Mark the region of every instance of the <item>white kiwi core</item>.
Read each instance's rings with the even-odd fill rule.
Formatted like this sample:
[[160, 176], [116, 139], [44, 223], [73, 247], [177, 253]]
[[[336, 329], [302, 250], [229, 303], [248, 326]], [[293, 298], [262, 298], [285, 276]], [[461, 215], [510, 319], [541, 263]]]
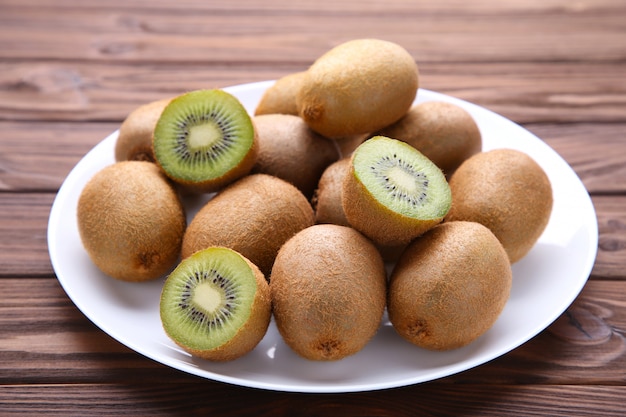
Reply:
[[196, 125], [191, 127], [188, 139], [188, 144], [191, 151], [210, 147], [217, 143], [221, 140], [222, 136], [220, 129], [213, 123], [206, 123], [204, 124]]
[[222, 294], [211, 285], [207, 283], [202, 283], [196, 287], [194, 292], [193, 301], [199, 307], [208, 312], [215, 312], [222, 303]]

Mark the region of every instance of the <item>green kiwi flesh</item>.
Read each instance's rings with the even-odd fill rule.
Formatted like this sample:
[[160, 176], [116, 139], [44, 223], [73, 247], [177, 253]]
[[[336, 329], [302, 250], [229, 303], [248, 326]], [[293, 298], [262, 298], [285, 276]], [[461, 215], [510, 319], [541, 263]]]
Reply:
[[396, 246], [405, 243], [424, 232], [442, 220], [450, 208], [451, 202], [451, 192], [444, 174], [434, 163], [413, 147], [399, 140], [380, 136], [376, 136], [366, 141], [357, 148], [352, 156], [352, 167], [343, 184], [342, 204], [347, 218], [351, 225], [356, 228], [379, 244]]
[[369, 140], [358, 150], [353, 161], [355, 175], [376, 198], [382, 204], [397, 212], [409, 217], [430, 219], [444, 216], [448, 211], [450, 203], [450, 194], [448, 185], [440, 170], [428, 159], [417, 151], [389, 138], [378, 137]]
[[221, 247], [210, 247], [196, 253], [182, 261], [167, 278], [163, 287], [160, 302], [160, 315], [165, 332], [175, 342], [189, 352], [200, 357], [215, 360], [230, 360], [239, 357], [253, 349], [263, 337], [269, 324], [271, 307], [267, 283], [262, 273], [249, 261], [236, 251]]
[[155, 127], [153, 137], [153, 147], [157, 162], [170, 178], [180, 183], [195, 187], [203, 191], [215, 191], [227, 183], [248, 173], [252, 167], [256, 157], [254, 153], [256, 137], [255, 131], [251, 118], [242, 104], [238, 99], [226, 91], [214, 89], [192, 91], [175, 98], [165, 107]]

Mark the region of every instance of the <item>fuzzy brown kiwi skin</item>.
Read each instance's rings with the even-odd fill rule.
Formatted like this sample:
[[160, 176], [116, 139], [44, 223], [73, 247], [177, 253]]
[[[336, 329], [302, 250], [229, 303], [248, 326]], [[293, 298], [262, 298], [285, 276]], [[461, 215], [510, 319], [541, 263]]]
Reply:
[[528, 154], [512, 149], [496, 149], [477, 154], [465, 161], [457, 170], [449, 182], [452, 194], [452, 204], [445, 221], [465, 220], [478, 222], [488, 227], [498, 238], [507, 252], [511, 263], [519, 261], [531, 250], [547, 226], [552, 211], [553, 199], [551, 183], [544, 170]]
[[212, 246], [224, 246], [237, 251], [259, 267], [268, 278], [277, 252], [282, 244], [297, 232], [314, 223], [314, 213], [309, 201], [295, 186], [279, 178], [265, 174], [251, 174], [238, 180], [219, 192], [201, 208], [190, 222], [184, 235], [181, 254], [184, 259], [200, 249]]
[[324, 171], [319, 181], [318, 186], [312, 198], [312, 205], [315, 210], [315, 221], [319, 224], [327, 223], [345, 226], [350, 226], [343, 209], [342, 202], [342, 186], [344, 179], [350, 168], [350, 158], [343, 158], [328, 166]]
[[204, 359], [216, 362], [225, 362], [234, 360], [244, 356], [254, 349], [262, 339], [267, 332], [271, 318], [271, 297], [268, 283], [264, 275], [255, 264], [248, 259], [242, 256], [254, 274], [257, 284], [257, 289], [251, 309], [250, 318], [242, 327], [234, 337], [227, 342], [214, 349], [208, 350], [203, 350], [191, 348], [174, 340], [182, 348], [194, 356]]
[[440, 224], [412, 242], [405, 250], [391, 273], [389, 284], [387, 309], [390, 321], [400, 336], [417, 346], [431, 350], [443, 351], [460, 348], [471, 343], [491, 328], [501, 313], [509, 297], [512, 284], [512, 270], [505, 250], [490, 230], [478, 223], [472, 222], [449, 222]]
[[280, 78], [271, 86], [265, 91], [255, 109], [255, 115], [274, 114], [283, 114], [298, 115], [298, 110], [295, 97], [300, 85], [302, 79], [304, 75], [304, 71], [287, 74]]
[[304, 229], [284, 244], [277, 256], [272, 272], [270, 288], [276, 325], [285, 343], [299, 355], [309, 360], [322, 361], [339, 360], [358, 352], [368, 343], [378, 330], [384, 312], [386, 293], [386, 276], [382, 259], [373, 244], [361, 234], [349, 227], [329, 224], [320, 224]]
[[94, 264], [104, 273], [116, 279], [127, 281], [146, 281], [160, 277], [169, 271], [179, 258], [186, 221], [185, 210], [173, 185], [154, 163], [143, 161], [121, 161], [106, 167], [94, 175], [81, 191], [77, 207], [77, 224], [82, 243]]
[[267, 114], [253, 117], [258, 139], [258, 156], [251, 172], [269, 174], [283, 179], [295, 185], [307, 198], [311, 197], [323, 172], [328, 165], [339, 159], [340, 155], [335, 142], [312, 131], [300, 117], [294, 115], [280, 114]]
[[152, 146], [152, 136], [154, 128], [160, 115], [163, 110], [171, 100], [171, 98], [167, 98], [145, 104], [138, 107], [131, 112], [127, 116], [120, 126], [114, 152], [116, 161], [135, 160], [155, 162], [154, 152]]
[[412, 106], [404, 117], [393, 124], [382, 129], [378, 134], [398, 139], [408, 143], [417, 149], [434, 162], [449, 178], [462, 162], [482, 150], [482, 140], [481, 133], [476, 123], [470, 114], [460, 106], [451, 103], [440, 101], [429, 101]]
[[402, 47], [394, 43], [377, 39], [355, 39], [336, 46], [318, 58], [306, 71], [296, 97], [299, 114], [313, 130], [329, 138], [347, 137], [376, 131], [398, 120], [408, 111], [416, 96], [419, 84], [419, 72], [413, 57]]

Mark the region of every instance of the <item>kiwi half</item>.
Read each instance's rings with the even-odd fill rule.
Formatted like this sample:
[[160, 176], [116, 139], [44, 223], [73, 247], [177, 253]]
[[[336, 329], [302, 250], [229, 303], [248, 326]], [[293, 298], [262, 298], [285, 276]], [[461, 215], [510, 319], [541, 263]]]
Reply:
[[153, 145], [156, 161], [170, 178], [193, 189], [204, 192], [214, 191], [248, 173], [256, 160], [256, 133], [251, 119], [246, 110], [236, 97], [222, 90], [214, 89], [193, 91], [174, 98], [164, 109], [154, 129]]
[[355, 228], [380, 245], [395, 246], [407, 243], [442, 221], [450, 208], [451, 202], [451, 192], [446, 179], [440, 168], [416, 149], [402, 141], [382, 136], [376, 136], [366, 141], [355, 150], [351, 158], [351, 166], [342, 185], [342, 205], [348, 222]]
[[260, 270], [244, 256], [233, 250], [221, 247], [211, 247], [200, 251], [182, 261], [167, 278], [164, 284], [160, 300], [160, 316], [165, 332], [174, 342], [193, 355], [206, 359], [217, 361], [233, 360], [249, 352], [258, 344], [265, 334], [269, 325], [271, 314], [271, 304], [268, 284]]

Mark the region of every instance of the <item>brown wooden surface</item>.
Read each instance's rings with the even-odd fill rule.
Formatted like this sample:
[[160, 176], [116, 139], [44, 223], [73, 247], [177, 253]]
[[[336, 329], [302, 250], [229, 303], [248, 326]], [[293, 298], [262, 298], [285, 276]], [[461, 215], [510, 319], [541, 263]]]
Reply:
[[[626, 5], [623, 0], [520, 0], [513, 2], [490, 0], [383, 1], [289, 0], [200, 1], [110, 0], [105, 2], [74, 0], [0, 0], [0, 333], [0, 415], [280, 415], [437, 416], [441, 415], [496, 416], [623, 416], [626, 409]], [[127, 113], [141, 103], [196, 88], [219, 87], [269, 79], [306, 68], [316, 57], [341, 41], [361, 37], [377, 37], [399, 42], [413, 54], [420, 67], [422, 87], [466, 99], [508, 117], [543, 139], [572, 166], [591, 194], [599, 224], [599, 252], [588, 283], [570, 308], [545, 331], [511, 352], [484, 365], [437, 381], [395, 389], [349, 394], [296, 394], [249, 389], [198, 378], [169, 368], [133, 352], [93, 325], [74, 305], [58, 283], [49, 259], [46, 237], [48, 216], [55, 194], [70, 170], [89, 149], [118, 127]]]

